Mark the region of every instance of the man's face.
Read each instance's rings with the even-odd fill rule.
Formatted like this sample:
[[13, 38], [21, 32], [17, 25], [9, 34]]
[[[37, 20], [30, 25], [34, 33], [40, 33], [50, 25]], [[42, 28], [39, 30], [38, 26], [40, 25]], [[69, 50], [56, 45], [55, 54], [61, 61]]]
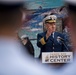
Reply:
[[56, 23], [54, 22], [52, 23], [46, 23], [46, 27], [48, 31], [49, 29], [54, 32], [55, 30], [56, 32]]
[[23, 39], [22, 42], [25, 46], [27, 42], [27, 39]]

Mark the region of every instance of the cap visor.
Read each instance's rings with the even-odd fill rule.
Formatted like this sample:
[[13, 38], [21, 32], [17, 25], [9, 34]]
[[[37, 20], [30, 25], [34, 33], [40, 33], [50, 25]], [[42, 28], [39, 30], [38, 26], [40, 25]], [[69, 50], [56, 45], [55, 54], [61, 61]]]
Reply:
[[53, 22], [56, 22], [56, 20], [48, 20], [50, 21], [45, 21], [51, 23]]

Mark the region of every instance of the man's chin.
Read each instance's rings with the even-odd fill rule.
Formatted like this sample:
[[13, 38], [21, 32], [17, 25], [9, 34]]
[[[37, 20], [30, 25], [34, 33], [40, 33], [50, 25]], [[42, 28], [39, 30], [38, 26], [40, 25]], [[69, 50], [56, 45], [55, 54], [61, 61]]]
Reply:
[[52, 31], [55, 32], [55, 31], [56, 30]]

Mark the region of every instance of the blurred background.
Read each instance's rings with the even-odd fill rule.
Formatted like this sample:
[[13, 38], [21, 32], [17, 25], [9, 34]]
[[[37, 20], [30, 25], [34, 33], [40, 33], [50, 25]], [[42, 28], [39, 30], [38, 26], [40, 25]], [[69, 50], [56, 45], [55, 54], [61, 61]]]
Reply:
[[65, 6], [64, 5], [63, 0], [27, 0], [27, 14], [26, 18], [25, 23], [19, 32], [19, 33], [20, 38], [21, 36], [26, 34], [29, 38], [34, 48], [34, 55], [35, 53], [34, 57], [37, 58], [39, 56], [40, 50], [37, 46], [36, 44], [37, 42], [37, 34], [42, 32], [46, 30], [45, 29], [43, 25], [43, 22], [42, 22], [45, 15], [47, 15], [53, 13], [57, 16], [58, 20], [57, 18], [57, 31], [62, 32], [64, 31], [65, 27], [63, 26], [66, 26], [64, 22], [65, 20], [66, 17], [67, 19], [67, 11]]

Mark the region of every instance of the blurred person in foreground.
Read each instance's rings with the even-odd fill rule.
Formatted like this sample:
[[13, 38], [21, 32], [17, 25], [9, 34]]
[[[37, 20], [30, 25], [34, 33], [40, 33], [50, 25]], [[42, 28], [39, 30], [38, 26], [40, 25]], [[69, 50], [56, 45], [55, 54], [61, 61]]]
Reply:
[[70, 33], [71, 41], [73, 46], [73, 50], [72, 50], [74, 55], [73, 62], [69, 64], [66, 65], [59, 70], [57, 71], [57, 75], [76, 75], [76, 0], [64, 0], [65, 4], [67, 8], [68, 14], [68, 22], [69, 22], [67, 26], [69, 27], [69, 30], [68, 30]]
[[19, 30], [23, 22], [23, 6], [25, 2], [24, 0], [0, 0], [0, 75], [50, 75], [49, 70], [48, 71], [47, 67], [44, 67], [38, 63], [34, 63], [34, 60], [30, 58], [27, 54], [27, 52], [25, 55], [24, 49], [20, 43], [18, 38], [17, 35], [16, 30]]
[[[45, 17], [43, 21], [44, 25], [45, 23], [46, 31], [42, 33], [39, 33], [37, 36], [37, 46], [40, 47], [41, 51], [39, 58], [41, 58], [42, 52], [66, 52], [70, 50], [66, 49], [69, 47], [66, 48], [64, 44], [63, 44], [64, 42], [66, 45], [66, 41], [64, 35], [62, 33], [56, 32], [56, 19], [58, 18], [54, 15], [49, 15]], [[64, 39], [64, 40], [63, 42], [60, 38]]]

